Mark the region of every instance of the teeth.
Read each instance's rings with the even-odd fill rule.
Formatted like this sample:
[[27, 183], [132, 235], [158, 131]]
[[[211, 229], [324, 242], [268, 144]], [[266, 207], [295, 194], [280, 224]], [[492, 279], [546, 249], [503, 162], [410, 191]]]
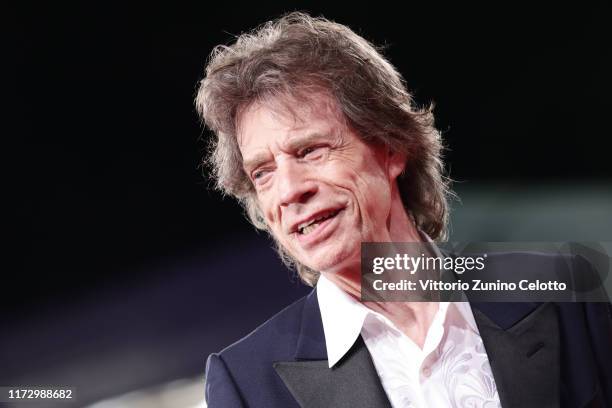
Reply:
[[304, 234], [304, 235], [309, 233], [317, 227], [320, 223], [322, 221], [336, 214], [332, 211], [322, 215], [311, 221], [305, 222], [299, 225], [298, 227], [298, 231], [300, 234]]
[[320, 224], [317, 222], [314, 223], [308, 226], [303, 228], [302, 230], [302, 234], [308, 234], [318, 226]]

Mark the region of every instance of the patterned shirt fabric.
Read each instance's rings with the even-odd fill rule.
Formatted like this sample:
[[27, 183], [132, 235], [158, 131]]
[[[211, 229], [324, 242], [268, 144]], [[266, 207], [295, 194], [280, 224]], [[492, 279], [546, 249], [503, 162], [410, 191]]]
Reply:
[[348, 351], [360, 334], [367, 347], [386, 394], [394, 408], [426, 408], [430, 407], [489, 408], [500, 407], [499, 397], [486, 352], [469, 304], [465, 302], [441, 302], [429, 329], [422, 349], [383, 315], [370, 309], [340, 289], [322, 274], [317, 285], [317, 293], [325, 335], [329, 367], [333, 367]]

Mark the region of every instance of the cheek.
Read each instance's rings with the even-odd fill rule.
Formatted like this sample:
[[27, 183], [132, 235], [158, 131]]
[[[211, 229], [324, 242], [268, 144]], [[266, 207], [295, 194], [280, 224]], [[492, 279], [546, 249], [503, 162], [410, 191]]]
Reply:
[[282, 237], [281, 232], [282, 229], [280, 221], [277, 216], [273, 210], [273, 208], [270, 204], [262, 195], [258, 194], [258, 198], [257, 203], [258, 204], [261, 216], [263, 216], [263, 220], [267, 226], [268, 230], [271, 232], [273, 236], [278, 238]]
[[257, 197], [257, 201], [260, 209], [260, 211], [264, 218], [267, 224], [271, 227], [273, 227], [275, 222], [276, 217], [273, 211], [273, 207], [267, 195], [258, 193]]
[[387, 179], [381, 176], [380, 172], [372, 172], [364, 171], [362, 174], [356, 174], [354, 182], [355, 187], [354, 190], [356, 196], [363, 211], [370, 213], [374, 213], [385, 212], [385, 208], [390, 207], [391, 190]]

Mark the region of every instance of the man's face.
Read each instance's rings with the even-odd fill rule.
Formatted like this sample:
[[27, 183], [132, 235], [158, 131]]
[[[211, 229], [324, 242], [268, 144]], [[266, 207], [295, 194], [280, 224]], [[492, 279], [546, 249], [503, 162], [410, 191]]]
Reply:
[[263, 104], [252, 105], [240, 118], [239, 143], [245, 170], [255, 187], [259, 206], [270, 230], [286, 251], [303, 264], [317, 271], [333, 271], [346, 266], [358, 264], [360, 259], [360, 243], [368, 241], [389, 241], [389, 218], [393, 200], [400, 196], [392, 193], [396, 185], [395, 180], [404, 168], [404, 159], [385, 148], [366, 144], [350, 129], [341, 122], [329, 97], [317, 94], [309, 105], [317, 107], [298, 109], [296, 115], [280, 114]]

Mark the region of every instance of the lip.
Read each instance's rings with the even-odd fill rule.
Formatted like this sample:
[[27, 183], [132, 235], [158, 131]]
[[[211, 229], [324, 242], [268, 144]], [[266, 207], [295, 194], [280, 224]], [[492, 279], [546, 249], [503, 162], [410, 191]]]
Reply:
[[[340, 208], [338, 209], [327, 209], [316, 213], [302, 221], [295, 224], [294, 231], [293, 233], [300, 244], [304, 247], [311, 246], [321, 241], [329, 236], [333, 230], [339, 218], [345, 208]], [[303, 223], [317, 218], [322, 214], [330, 211], [333, 212], [337, 211], [336, 215], [323, 221], [313, 230], [307, 235], [300, 234], [298, 231], [297, 226]]]
[[318, 218], [322, 215], [326, 213], [341, 212], [345, 207], [339, 207], [337, 208], [328, 208], [322, 209], [312, 213], [312, 214], [297, 221], [292, 224], [289, 229], [289, 233], [298, 233], [299, 227], [301, 225], [304, 223], [309, 223]]

